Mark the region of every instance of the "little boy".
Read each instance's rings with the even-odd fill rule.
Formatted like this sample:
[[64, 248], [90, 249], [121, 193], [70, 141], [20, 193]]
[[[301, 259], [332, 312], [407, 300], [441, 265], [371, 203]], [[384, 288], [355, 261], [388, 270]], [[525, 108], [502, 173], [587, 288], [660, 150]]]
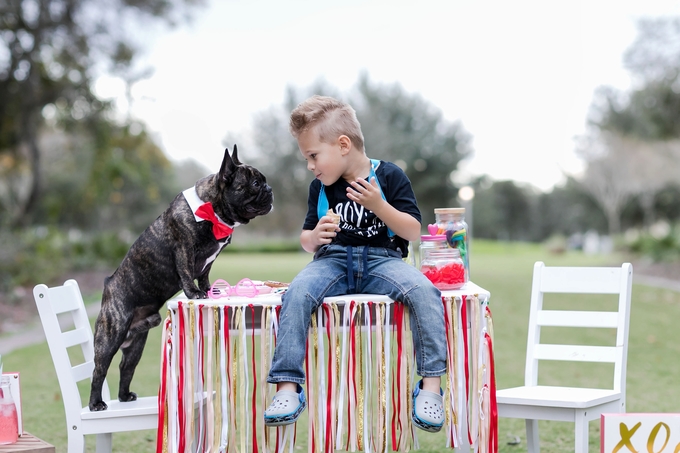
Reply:
[[[276, 346], [267, 382], [277, 383], [277, 392], [264, 415], [265, 425], [272, 426], [294, 423], [307, 405], [301, 385], [306, 381], [303, 368], [306, 341], [312, 314], [326, 297], [357, 293], [383, 294], [408, 305], [410, 314], [418, 374], [423, 377], [414, 390], [412, 420], [421, 429], [437, 433], [444, 424], [444, 416], [440, 378], [446, 371], [446, 340], [440, 291], [417, 269], [403, 261], [407, 253], [409, 241], [420, 239], [421, 215], [409, 180], [403, 171], [393, 163], [368, 159], [365, 153], [363, 134], [355, 113], [351, 106], [330, 97], [313, 96], [294, 109], [290, 118], [290, 131], [297, 141], [308, 168], [317, 178], [310, 183], [307, 213], [300, 239], [303, 249], [314, 254], [314, 259], [293, 280], [283, 297]], [[339, 223], [331, 217], [333, 213], [340, 216]]]

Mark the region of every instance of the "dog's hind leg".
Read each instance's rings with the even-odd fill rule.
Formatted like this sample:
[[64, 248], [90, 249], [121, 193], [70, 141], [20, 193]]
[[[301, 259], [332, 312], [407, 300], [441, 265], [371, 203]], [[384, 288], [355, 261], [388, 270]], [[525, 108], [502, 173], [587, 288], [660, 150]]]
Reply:
[[138, 316], [145, 316], [144, 312], [140, 310], [136, 310], [134, 319], [128, 331], [125, 341], [120, 347], [122, 349], [129, 347], [134, 337], [138, 334], [149, 330], [160, 325], [162, 321], [160, 314], [157, 312], [138, 320]]
[[131, 321], [131, 316], [125, 318], [120, 312], [112, 313], [107, 309], [108, 305], [103, 305], [95, 324], [94, 343], [95, 354], [94, 357], [94, 365], [89, 403], [89, 407], [91, 411], [99, 411], [107, 409], [107, 405], [102, 398], [102, 389], [105, 378], [113, 358], [124, 340], [129, 325]]
[[137, 394], [130, 391], [130, 384], [134, 375], [135, 370], [141, 358], [147, 339], [149, 331], [147, 329], [130, 336], [121, 349], [122, 353], [122, 358], [120, 364], [120, 377], [118, 397], [119, 401], [124, 402], [133, 401], [137, 399]]

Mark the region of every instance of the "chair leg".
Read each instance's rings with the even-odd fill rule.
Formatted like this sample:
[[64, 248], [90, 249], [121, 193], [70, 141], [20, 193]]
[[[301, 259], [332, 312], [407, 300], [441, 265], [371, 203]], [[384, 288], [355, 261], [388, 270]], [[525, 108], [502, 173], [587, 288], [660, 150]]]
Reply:
[[96, 435], [96, 453], [112, 453], [112, 433], [100, 433]]
[[528, 453], [539, 453], [540, 451], [539, 435], [538, 428], [538, 420], [526, 419], [525, 422], [526, 426], [527, 448]]
[[68, 453], [85, 453], [85, 442], [84, 435], [80, 434], [77, 432], [69, 429], [68, 434]]
[[589, 444], [589, 423], [586, 418], [584, 413], [576, 413], [575, 422], [575, 453], [587, 453]]

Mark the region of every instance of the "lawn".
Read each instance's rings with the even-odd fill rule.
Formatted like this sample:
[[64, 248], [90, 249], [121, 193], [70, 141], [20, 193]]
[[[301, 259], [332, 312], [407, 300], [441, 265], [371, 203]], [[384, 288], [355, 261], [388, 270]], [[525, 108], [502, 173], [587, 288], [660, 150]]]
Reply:
[[[574, 252], [557, 255], [550, 254], [542, 246], [534, 245], [476, 241], [471, 250], [471, 277], [474, 282], [491, 292], [491, 307], [494, 319], [497, 387], [501, 388], [522, 384], [532, 270], [534, 261], [541, 260], [548, 265], [620, 265], [621, 259], [615, 256], [589, 256]], [[680, 319], [680, 292], [634, 285], [629, 349], [627, 406], [629, 412], [672, 412], [678, 410], [677, 403], [680, 399], [680, 388], [674, 384], [674, 377], [680, 375], [680, 344], [677, 340], [675, 320]], [[66, 452], [66, 427], [58, 384], [46, 343], [21, 349], [3, 356], [6, 371], [20, 371], [25, 430], [55, 445], [58, 452]], [[214, 263], [212, 279], [223, 278], [232, 283], [244, 277], [263, 280], [270, 279], [288, 282], [312, 257], [302, 253], [259, 255], [255, 254], [225, 253]], [[153, 395], [158, 391], [159, 371], [160, 329], [153, 329], [146, 350], [133, 381], [133, 389], [141, 395]], [[557, 453], [573, 451], [573, 424], [558, 422], [539, 422], [542, 451]], [[526, 451], [523, 420], [499, 419], [500, 451], [504, 453]], [[155, 431], [114, 435], [114, 452], [155, 452]], [[422, 452], [443, 451], [443, 436], [423, 433], [419, 437]], [[599, 450], [599, 424], [593, 421], [590, 426], [590, 452]], [[109, 373], [110, 387], [117, 388], [117, 356]], [[306, 451], [306, 433], [299, 429], [296, 451]], [[588, 377], [594, 380], [610, 370], [601, 370]], [[508, 445], [516, 436], [522, 440], [519, 446]], [[90, 390], [82, 387], [84, 403]], [[87, 451], [95, 451], [90, 439]], [[559, 376], [561, 371], [552, 369], [551, 374]]]

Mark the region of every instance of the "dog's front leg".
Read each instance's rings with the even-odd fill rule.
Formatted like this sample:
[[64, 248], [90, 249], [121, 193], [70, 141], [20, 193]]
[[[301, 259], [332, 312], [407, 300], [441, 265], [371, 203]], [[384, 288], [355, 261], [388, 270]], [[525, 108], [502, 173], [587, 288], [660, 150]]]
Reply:
[[197, 287], [193, 276], [195, 261], [195, 254], [192, 247], [183, 246], [175, 248], [175, 260], [178, 274], [180, 278], [182, 289], [187, 297], [193, 299], [203, 299], [207, 298], [207, 290], [202, 290]]
[[212, 262], [206, 266], [206, 268], [204, 271], [197, 279], [198, 284], [198, 288], [202, 291], [208, 293], [211, 287], [211, 283], [209, 277], [210, 270], [212, 266]]

